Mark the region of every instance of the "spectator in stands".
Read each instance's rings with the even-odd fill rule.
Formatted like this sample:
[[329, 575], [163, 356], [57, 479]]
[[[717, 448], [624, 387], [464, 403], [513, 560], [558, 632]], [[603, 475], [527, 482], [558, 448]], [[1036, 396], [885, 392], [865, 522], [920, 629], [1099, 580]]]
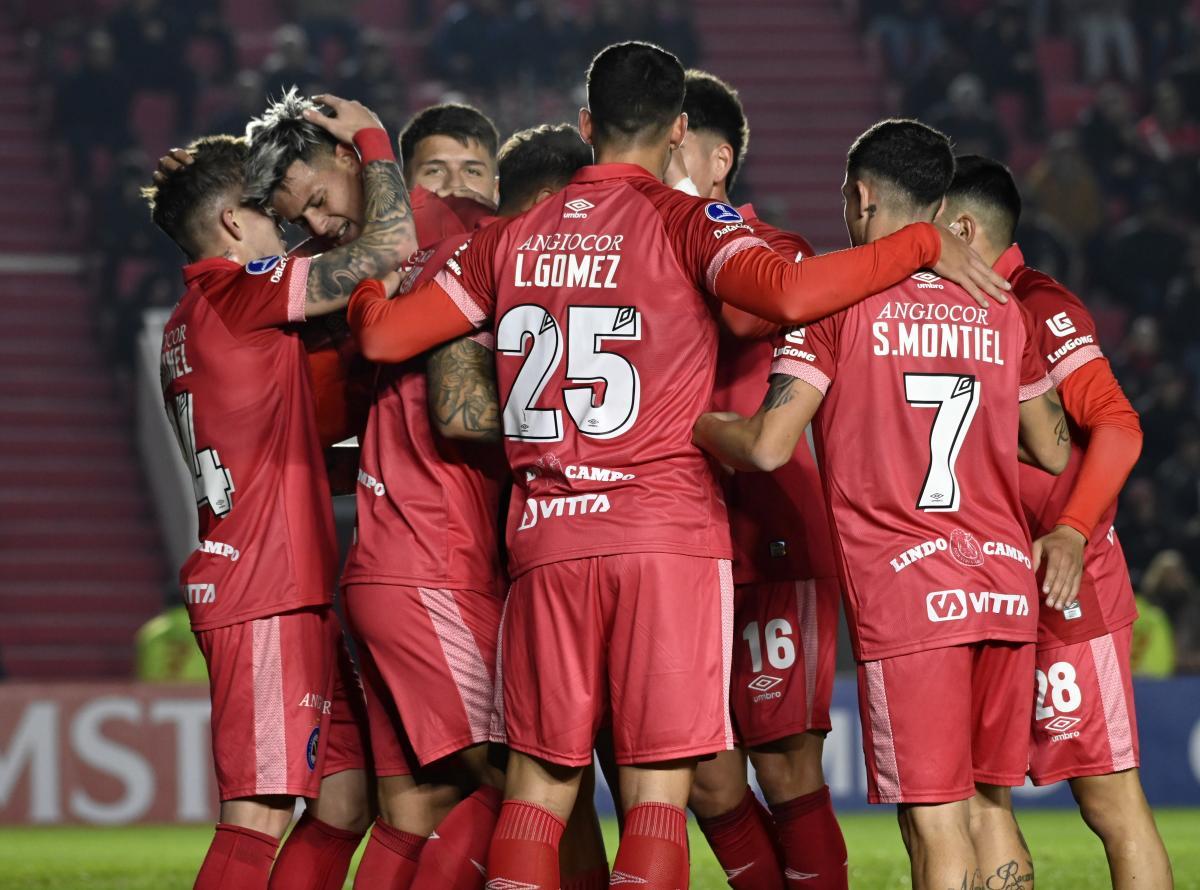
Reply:
[[337, 43], [341, 58], [350, 58], [358, 51], [359, 30], [353, 19], [354, 7], [358, 5], [358, 0], [283, 0], [282, 7], [287, 19], [297, 22], [305, 31], [309, 45], [317, 58], [323, 58], [329, 50], [330, 42]]
[[1167, 289], [1164, 308], [1164, 330], [1174, 352], [1180, 359], [1194, 381], [1200, 384], [1200, 345], [1195, 334], [1200, 330], [1200, 232], [1192, 231], [1184, 264]]
[[354, 97], [376, 111], [387, 126], [398, 126], [406, 112], [404, 83], [399, 71], [392, 43], [380, 29], [364, 29], [359, 39], [359, 50], [344, 61], [339, 72], [338, 95]]
[[1138, 132], [1146, 153], [1162, 163], [1169, 163], [1176, 160], [1193, 160], [1200, 155], [1200, 127], [1187, 111], [1177, 86], [1171, 80], [1163, 80], [1155, 87], [1152, 111], [1138, 123]]
[[[577, 79], [579, 71], [585, 66], [582, 27], [573, 9], [559, 0], [527, 0], [518, 6], [515, 16], [519, 52], [515, 61], [521, 72], [543, 87], [557, 87]], [[544, 51], [546, 47], [555, 47], [553, 52]]]
[[217, 134], [243, 135], [248, 121], [262, 112], [265, 94], [263, 76], [259, 71], [252, 69], [245, 69], [239, 71], [234, 79], [234, 87], [231, 103], [204, 128], [206, 132]]
[[1162, 609], [1173, 628], [1176, 670], [1191, 673], [1200, 672], [1200, 587], [1197, 583], [1195, 571], [1190, 567], [1180, 551], [1172, 549], [1157, 553], [1150, 561], [1140, 586], [1140, 592], [1146, 600]]
[[1142, 189], [1139, 211], [1113, 227], [1106, 237], [1102, 252], [1092, 257], [1093, 267], [1133, 311], [1154, 312], [1162, 308], [1166, 291], [1188, 246], [1178, 219], [1172, 211], [1165, 192], [1159, 186], [1147, 186]]
[[[1156, 468], [1155, 477], [1160, 491], [1164, 493], [1163, 504], [1169, 515], [1177, 519], [1183, 534], [1191, 538], [1198, 531], [1190, 526], [1200, 523], [1200, 429], [1195, 422], [1185, 422], [1174, 434], [1174, 452]], [[1188, 416], [1195, 416], [1189, 410]]]
[[938, 56], [945, 41], [942, 23], [931, 0], [902, 0], [898, 3], [876, 1], [866, 10], [868, 34], [879, 42], [890, 73], [909, 79], [914, 79], [922, 75]]
[[[1117, 528], [1135, 587], [1139, 586], [1146, 569], [1154, 555], [1175, 545], [1174, 524], [1161, 513], [1157, 490], [1152, 479], [1143, 474], [1129, 480], [1123, 491], [1117, 517]], [[1143, 451], [1142, 466], [1146, 465]]]
[[303, 29], [291, 23], [280, 27], [273, 33], [273, 51], [264, 61], [262, 71], [267, 97], [280, 97], [293, 85], [298, 86], [302, 94], [309, 95], [319, 92], [320, 68], [310, 54], [307, 36]]
[[82, 184], [91, 184], [93, 168], [93, 151], [99, 147], [113, 156], [130, 144], [130, 135], [127, 124], [131, 102], [131, 82], [124, 70], [117, 65], [114, 42], [106, 30], [97, 28], [87, 34], [83, 63], [77, 70], [65, 73], [58, 78], [54, 89], [56, 126], [69, 147], [75, 178]]
[[[1159, 357], [1159, 362], [1150, 375], [1150, 383], [1136, 401], [1144, 432], [1142, 467], [1150, 471], [1168, 459], [1174, 451], [1177, 437], [1197, 415], [1191, 393], [1191, 383], [1183, 371]], [[1139, 327], [1143, 330], [1149, 327], [1147, 316], [1135, 320], [1131, 337], [1137, 337]]]
[[956, 77], [947, 88], [946, 101], [929, 112], [928, 123], [950, 136], [955, 145], [955, 151], [960, 154], [974, 154], [1005, 160], [1008, 153], [1008, 141], [987, 100], [983, 81], [976, 74], [964, 73]]
[[1088, 158], [1104, 192], [1111, 197], [1117, 197], [1131, 203], [1144, 180], [1142, 176], [1140, 142], [1129, 96], [1123, 88], [1115, 84], [1106, 84], [1098, 90], [1095, 101], [1082, 115], [1079, 128], [1079, 144]]
[[167, 4], [157, 0], [127, 0], [110, 17], [108, 26], [115, 43], [118, 60], [126, 66], [136, 83], [135, 88], [159, 91], [173, 96], [176, 102], [176, 133], [185, 134], [192, 132], [198, 87], [195, 73], [185, 62], [184, 39], [193, 33], [194, 20], [189, 3]]
[[1048, 150], [1034, 165], [1027, 177], [1027, 194], [1043, 213], [1055, 221], [1077, 245], [1086, 244], [1104, 225], [1104, 207], [1099, 185], [1088, 161], [1079, 149], [1077, 135], [1070, 131], [1055, 133], [1050, 141]]
[[1005, 0], [987, 11], [978, 19], [973, 42], [972, 60], [976, 70], [986, 72], [991, 96], [1005, 93], [1017, 95], [1022, 101], [1024, 131], [1027, 136], [1037, 139], [1044, 138], [1045, 106], [1044, 91], [1031, 37], [1027, 3], [1017, 0]]
[[1090, 82], [1099, 83], [1110, 76], [1110, 62], [1115, 58], [1117, 73], [1129, 84], [1137, 82], [1139, 66], [1139, 52], [1136, 32], [1129, 16], [1128, 0], [1077, 0], [1076, 20], [1080, 41], [1084, 74]]
[[433, 36], [427, 58], [436, 73], [454, 86], [463, 89], [487, 90], [496, 86], [498, 80], [511, 76], [514, 39], [512, 24], [500, 0], [460, 0], [449, 8]]
[[660, 0], [651, 6], [655, 17], [650, 28], [650, 39], [675, 54], [686, 68], [699, 64], [700, 48], [700, 41], [686, 5], [679, 0]]

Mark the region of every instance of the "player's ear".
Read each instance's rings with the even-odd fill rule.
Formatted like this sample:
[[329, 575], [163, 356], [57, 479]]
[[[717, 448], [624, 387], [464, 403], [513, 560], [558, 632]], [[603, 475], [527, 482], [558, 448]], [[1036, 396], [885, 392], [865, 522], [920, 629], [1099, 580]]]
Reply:
[[334, 149], [334, 163], [348, 168], [356, 175], [361, 171], [361, 165], [357, 152], [354, 147], [339, 142]]
[[589, 145], [593, 145], [593, 120], [589, 109], [584, 107], [579, 110], [579, 130], [581, 135], [582, 141]]
[[542, 187], [536, 194], [530, 207], [538, 205], [543, 201], [557, 193], [556, 189], [546, 187]]
[[238, 213], [239, 208], [232, 206], [226, 206], [221, 210], [220, 217], [221, 226], [225, 234], [236, 241], [240, 241], [244, 240], [246, 236], [246, 232], [239, 220]]
[[714, 183], [724, 182], [732, 166], [734, 154], [731, 146], [727, 143], [719, 143], [714, 150], [713, 177]]
[[670, 132], [670, 142], [673, 150], [682, 145], [687, 133], [687, 127], [688, 119], [686, 113], [681, 112], [672, 125]]
[[861, 179], [855, 179], [853, 185], [858, 201], [857, 211], [859, 216], [870, 216], [874, 214], [876, 206], [871, 190], [866, 183]]

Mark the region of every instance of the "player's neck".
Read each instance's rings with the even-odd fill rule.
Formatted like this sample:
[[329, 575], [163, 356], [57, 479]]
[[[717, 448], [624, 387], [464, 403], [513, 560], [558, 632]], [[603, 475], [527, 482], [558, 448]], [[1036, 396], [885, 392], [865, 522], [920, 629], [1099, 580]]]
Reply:
[[990, 266], [994, 266], [998, 261], [1005, 251], [1006, 247], [996, 247], [985, 239], [977, 237], [971, 242], [971, 245], [985, 262]]
[[899, 211], [895, 211], [881, 205], [872, 216], [867, 229], [867, 243], [876, 241], [898, 232], [906, 226], [918, 222], [931, 222], [933, 218], [926, 214]]
[[641, 167], [660, 180], [665, 176], [669, 159], [669, 154], [664, 146], [621, 145], [623, 146], [607, 146], [595, 149], [595, 164], [629, 164]]
[[711, 200], [727, 204], [731, 204], [729, 197], [724, 184], [720, 184], [714, 188], [710, 196]]

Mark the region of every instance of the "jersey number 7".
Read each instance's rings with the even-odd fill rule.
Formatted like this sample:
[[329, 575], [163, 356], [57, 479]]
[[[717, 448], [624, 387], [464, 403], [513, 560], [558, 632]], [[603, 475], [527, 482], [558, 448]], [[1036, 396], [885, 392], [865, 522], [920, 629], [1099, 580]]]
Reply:
[[917, 504], [917, 510], [955, 512], [960, 508], [961, 494], [955, 469], [958, 454], [975, 415], [980, 400], [980, 383], [973, 375], [905, 373], [904, 377], [906, 401], [913, 407], [937, 409], [930, 431], [930, 460]]
[[[641, 340], [641, 313], [633, 307], [572, 306], [567, 308], [567, 379], [572, 385], [563, 387], [562, 398], [570, 418], [583, 435], [600, 439], [616, 438], [631, 428], [637, 419], [640, 405], [640, 378], [634, 365], [625, 357], [602, 349], [607, 339]], [[559, 408], [534, 408], [562, 359], [565, 347], [562, 327], [548, 310], [535, 304], [521, 304], [507, 311], [496, 327], [496, 349], [500, 355], [515, 355], [525, 358], [502, 408], [505, 437], [528, 441], [559, 441], [563, 439], [562, 412]], [[596, 384], [604, 384], [602, 397], [597, 398]]]

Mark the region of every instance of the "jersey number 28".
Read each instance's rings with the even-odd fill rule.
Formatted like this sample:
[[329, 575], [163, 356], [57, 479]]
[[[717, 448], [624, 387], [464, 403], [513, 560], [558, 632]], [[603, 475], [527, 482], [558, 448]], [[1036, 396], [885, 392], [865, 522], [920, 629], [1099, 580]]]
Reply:
[[[640, 401], [640, 380], [637, 370], [627, 358], [603, 349], [606, 340], [620, 339], [637, 341], [641, 339], [641, 313], [631, 306], [615, 307], [574, 306], [567, 308], [566, 330], [568, 342], [564, 351], [563, 327], [547, 309], [534, 304], [521, 304], [507, 311], [496, 327], [496, 348], [499, 355], [515, 355], [525, 358], [502, 408], [505, 436], [515, 440], [558, 441], [563, 438], [562, 411], [558, 408], [535, 407], [566, 352], [566, 383], [562, 390], [562, 400], [572, 421], [583, 435], [600, 439], [616, 438], [631, 428], [637, 419]], [[595, 388], [598, 383], [604, 386], [602, 397]]]

